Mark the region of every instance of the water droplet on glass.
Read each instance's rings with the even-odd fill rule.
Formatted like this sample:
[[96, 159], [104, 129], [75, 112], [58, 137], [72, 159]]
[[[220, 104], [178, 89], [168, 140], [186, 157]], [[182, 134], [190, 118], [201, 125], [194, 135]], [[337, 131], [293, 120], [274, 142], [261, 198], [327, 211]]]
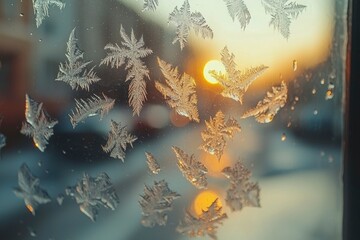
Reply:
[[314, 89], [316, 88], [312, 89], [312, 93], [313, 95], [316, 94], [316, 89]]
[[320, 83], [323, 85], [325, 84], [325, 79], [321, 79]]
[[38, 162], [38, 166], [41, 167], [42, 167], [42, 161], [40, 159]]
[[65, 156], [66, 152], [64, 149], [62, 152]]
[[321, 157], [324, 157], [325, 156], [325, 152], [323, 151], [321, 151], [320, 154]]
[[30, 36], [34, 35], [32, 34], [34, 33], [30, 32]]
[[32, 228], [28, 227], [29, 234], [31, 237], [35, 237], [38, 235], [36, 233]]
[[334, 88], [335, 86], [331, 83], [329, 83], [328, 87], [328, 91], [327, 89], [325, 99], [328, 100], [332, 99], [334, 96]]
[[299, 101], [299, 97], [297, 96], [295, 96], [295, 101]]
[[297, 60], [293, 60], [293, 71], [296, 71], [298, 66], [297, 64]]
[[37, 40], [40, 42], [42, 42], [42, 39]]
[[318, 111], [316, 110], [314, 110], [313, 114], [316, 115], [318, 114]]
[[289, 121], [287, 125], [288, 128], [291, 127], [292, 123]]
[[22, 17], [25, 15], [22, 13], [19, 14], [21, 18]]
[[295, 109], [295, 107], [293, 106], [291, 106], [291, 110], [294, 111]]
[[63, 202], [64, 199], [64, 195], [63, 194], [59, 194], [56, 199], [59, 205], [61, 206]]
[[328, 160], [329, 163], [332, 163], [334, 160], [333, 156], [331, 155], [329, 155]]
[[286, 135], [287, 134], [283, 133], [282, 132], [281, 141], [285, 141], [286, 139]]

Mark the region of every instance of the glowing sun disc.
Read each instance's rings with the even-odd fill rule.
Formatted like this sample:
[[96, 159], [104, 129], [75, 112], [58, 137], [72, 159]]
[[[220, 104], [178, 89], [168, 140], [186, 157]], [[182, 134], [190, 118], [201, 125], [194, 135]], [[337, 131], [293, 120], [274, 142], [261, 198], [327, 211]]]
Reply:
[[204, 79], [205, 77], [206, 81], [212, 84], [216, 84], [219, 82], [208, 72], [211, 70], [215, 70], [216, 72], [220, 72], [225, 73], [225, 67], [222, 63], [221, 61], [217, 60], [209, 60], [205, 65], [203, 71]]

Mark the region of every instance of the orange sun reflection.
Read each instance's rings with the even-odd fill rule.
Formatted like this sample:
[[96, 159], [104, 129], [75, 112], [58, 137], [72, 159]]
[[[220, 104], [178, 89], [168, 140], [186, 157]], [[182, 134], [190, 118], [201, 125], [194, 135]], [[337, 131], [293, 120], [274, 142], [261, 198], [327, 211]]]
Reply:
[[222, 207], [222, 203], [221, 203], [219, 194], [211, 190], [205, 190], [207, 191], [203, 191], [197, 195], [193, 202], [192, 207], [193, 210], [197, 216], [201, 215], [203, 210], [207, 210], [210, 205], [217, 199], [217, 204], [218, 208], [221, 208]]

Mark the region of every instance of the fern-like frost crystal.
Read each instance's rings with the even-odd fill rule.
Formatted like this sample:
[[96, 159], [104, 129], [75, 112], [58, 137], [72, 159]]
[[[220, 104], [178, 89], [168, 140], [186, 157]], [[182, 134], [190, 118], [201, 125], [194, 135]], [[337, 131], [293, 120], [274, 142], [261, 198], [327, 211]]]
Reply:
[[250, 13], [246, 5], [243, 0], [224, 0], [227, 6], [228, 10], [229, 13], [233, 20], [234, 22], [235, 20], [235, 18], [239, 21], [242, 29], [245, 29], [248, 24], [249, 24], [251, 17]]
[[170, 15], [168, 21], [175, 24], [177, 29], [175, 34], [177, 35], [173, 41], [173, 45], [174, 44], [179, 41], [181, 50], [183, 49], [186, 43], [191, 29], [193, 29], [196, 35], [200, 35], [204, 38], [208, 38], [213, 39], [213, 32], [211, 28], [207, 25], [205, 19], [200, 12], [196, 12], [190, 13], [190, 6], [188, 0], [185, 0], [180, 10], [176, 7]]
[[205, 189], [207, 186], [207, 182], [206, 173], [208, 172], [206, 167], [200, 162], [196, 160], [194, 155], [188, 156], [184, 151], [177, 147], [172, 147], [173, 150], [177, 158], [178, 162], [177, 164], [180, 170], [186, 179], [197, 188], [200, 189]]
[[6, 146], [6, 138], [4, 134], [0, 133], [0, 151], [1, 153], [1, 149]]
[[261, 0], [267, 14], [271, 15], [271, 20], [269, 25], [274, 27], [274, 29], [280, 32], [284, 38], [288, 39], [290, 35], [290, 28], [291, 20], [296, 19], [298, 16], [306, 7], [305, 5], [301, 5], [294, 2], [289, 2], [289, 0]]
[[235, 119], [229, 118], [225, 123], [225, 118], [224, 114], [220, 111], [218, 111], [213, 119], [211, 116], [209, 121], [205, 121], [206, 129], [201, 132], [201, 136], [203, 140], [203, 144], [199, 147], [209, 153], [216, 156], [220, 160], [227, 142], [227, 140], [232, 138], [236, 132], [240, 132], [241, 128]]
[[225, 97], [230, 98], [241, 103], [242, 103], [242, 99], [244, 94], [252, 83], [254, 81], [269, 67], [262, 65], [248, 69], [242, 72], [239, 70], [237, 70], [237, 66], [234, 60], [235, 57], [234, 54], [230, 54], [226, 46], [221, 53], [221, 60], [226, 70], [225, 74], [211, 70], [210, 73], [219, 83], [223, 88], [221, 95]]
[[143, 226], [148, 227], [153, 227], [156, 225], [164, 226], [167, 222], [167, 212], [172, 211], [172, 205], [174, 200], [180, 197], [180, 195], [170, 189], [169, 188], [167, 183], [164, 179], [159, 182], [154, 181], [154, 186], [150, 187], [145, 185], [144, 191], [144, 195], [141, 195], [140, 198], [139, 203], [142, 209], [142, 218], [141, 222]]
[[194, 79], [189, 75], [185, 73], [181, 76], [179, 75], [177, 67], [174, 68], [169, 64], [162, 60], [158, 58], [158, 61], [161, 71], [165, 78], [166, 85], [159, 82], [155, 80], [155, 86], [158, 91], [163, 95], [167, 102], [169, 106], [175, 110], [179, 114], [197, 122], [199, 122], [199, 116], [197, 106], [197, 98], [195, 88], [196, 84]]
[[250, 170], [245, 167], [242, 163], [238, 161], [233, 168], [229, 167], [223, 168], [222, 173], [230, 180], [230, 186], [227, 192], [226, 203], [232, 211], [239, 211], [243, 209], [243, 207], [260, 207], [260, 189], [258, 184], [250, 181], [251, 175]]
[[96, 220], [100, 206], [114, 210], [118, 207], [119, 200], [114, 187], [109, 177], [106, 173], [102, 173], [95, 178], [90, 176], [85, 173], [83, 177], [76, 185], [77, 186], [67, 187], [65, 191], [66, 194], [74, 198], [79, 206], [81, 212], [82, 212], [93, 221], [97, 221]]
[[256, 107], [245, 112], [241, 118], [245, 118], [249, 117], [254, 116], [256, 120], [260, 123], [268, 123], [272, 121], [274, 117], [277, 113], [286, 103], [288, 90], [286, 85], [283, 81], [280, 86], [272, 87], [272, 92], [267, 92], [267, 96], [261, 101], [256, 105]]
[[72, 89], [76, 90], [80, 88], [89, 91], [89, 86], [93, 83], [98, 82], [100, 79], [93, 70], [94, 68], [87, 70], [86, 68], [92, 61], [87, 62], [83, 62], [83, 57], [84, 53], [80, 50], [77, 44], [77, 40], [75, 36], [75, 27], [71, 33], [69, 39], [67, 43], [67, 52], [66, 56], [68, 61], [64, 65], [62, 62], [59, 67], [59, 72], [57, 76], [56, 81], [62, 81], [70, 85]]
[[42, 23], [45, 18], [45, 17], [49, 17], [49, 7], [52, 6], [57, 6], [60, 10], [64, 8], [65, 7], [65, 3], [60, 0], [32, 0], [33, 4], [34, 13], [36, 17], [36, 26], [39, 27]]
[[124, 162], [125, 156], [125, 151], [128, 144], [132, 147], [133, 147], [132, 143], [136, 140], [137, 140], [137, 137], [132, 135], [128, 133], [125, 126], [122, 127], [121, 124], [111, 120], [111, 130], [109, 131], [108, 138], [106, 145], [102, 146], [104, 152], [109, 153], [111, 157], [121, 159], [123, 163]]
[[159, 164], [155, 158], [151, 153], [147, 152], [145, 152], [145, 155], [147, 160], [147, 164], [150, 171], [150, 172], [154, 174], [158, 174], [159, 173], [161, 169]]
[[40, 181], [38, 177], [33, 176], [30, 170], [26, 164], [22, 164], [18, 172], [18, 183], [19, 187], [14, 188], [13, 192], [18, 198], [23, 198], [26, 206], [29, 211], [35, 216], [35, 211], [39, 205], [44, 204], [51, 202], [51, 199], [49, 195], [45, 190], [40, 187]]
[[26, 101], [25, 112], [26, 122], [23, 122], [22, 127], [20, 132], [25, 135], [33, 138], [33, 142], [38, 149], [43, 152], [45, 149], [51, 136], [53, 135], [53, 127], [59, 122], [51, 120], [46, 112], [43, 108], [43, 103], [38, 103], [33, 100], [26, 94]]
[[113, 69], [114, 67], [118, 68], [122, 66], [127, 61], [125, 69], [129, 71], [128, 72], [125, 82], [131, 80], [129, 87], [129, 104], [133, 109], [133, 115], [139, 115], [142, 108], [143, 104], [146, 99], [146, 85], [145, 78], [149, 78], [149, 71], [147, 67], [141, 59], [151, 54], [152, 50], [148, 48], [144, 47], [144, 42], [142, 36], [139, 41], [136, 39], [132, 28], [130, 38], [126, 33], [121, 25], [120, 34], [123, 41], [122, 42], [123, 47], [121, 47], [117, 44], [107, 44], [104, 49], [107, 51], [107, 55], [101, 62], [101, 64], [110, 65]]
[[112, 109], [115, 103], [115, 100], [108, 97], [104, 94], [102, 94], [103, 98], [94, 94], [93, 96], [85, 100], [83, 99], [78, 99], [80, 100], [75, 99], [76, 105], [75, 110], [72, 110], [71, 114], [69, 114], [71, 124], [72, 124], [73, 128], [75, 128], [79, 123], [83, 121], [87, 118], [93, 116], [100, 115], [100, 120]]
[[155, 11], [158, 5], [158, 0], [144, 0], [144, 3], [142, 11]]
[[198, 217], [193, 216], [191, 213], [187, 212], [185, 214], [184, 220], [180, 222], [176, 229], [178, 232], [188, 236], [189, 237], [202, 237], [207, 235], [213, 239], [217, 239], [217, 231], [218, 225], [222, 225], [223, 221], [228, 216], [224, 213], [222, 213], [222, 208], [218, 206], [217, 199], [209, 206], [208, 210], [203, 210], [201, 215]]

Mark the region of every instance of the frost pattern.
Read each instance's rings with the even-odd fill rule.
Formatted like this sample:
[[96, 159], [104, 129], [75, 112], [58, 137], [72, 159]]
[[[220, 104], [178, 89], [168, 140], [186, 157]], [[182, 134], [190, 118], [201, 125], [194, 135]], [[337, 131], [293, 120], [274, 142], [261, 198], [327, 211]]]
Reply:
[[180, 197], [180, 195], [170, 189], [169, 188], [167, 183], [164, 179], [159, 182], [154, 181], [154, 186], [150, 187], [145, 185], [144, 191], [144, 195], [141, 195], [140, 198], [139, 203], [142, 209], [142, 218], [141, 222], [143, 226], [148, 227], [154, 227], [156, 224], [162, 226], [166, 225], [167, 221], [167, 212], [172, 211], [172, 205], [174, 200]]
[[211, 116], [209, 121], [205, 121], [206, 129], [201, 132], [201, 136], [203, 140], [203, 144], [199, 147], [209, 153], [216, 156], [220, 160], [227, 142], [227, 140], [232, 138], [236, 132], [240, 132], [241, 128], [235, 119], [229, 118], [225, 123], [225, 118], [224, 114], [220, 111], [218, 111], [213, 119]]
[[252, 83], [255, 80], [269, 67], [262, 65], [248, 69], [243, 72], [237, 70], [237, 66], [234, 60], [235, 57], [234, 54], [230, 54], [228, 48], [225, 46], [221, 53], [221, 60], [224, 65], [226, 70], [225, 74], [213, 70], [209, 71], [211, 75], [215, 78], [224, 89], [221, 93], [222, 96], [233, 99], [233, 100], [238, 101], [242, 104], [242, 99], [244, 94]]
[[60, 0], [32, 0], [33, 4], [34, 13], [36, 17], [36, 26], [39, 27], [42, 23], [45, 17], [49, 17], [49, 7], [52, 5], [56, 6], [61, 9], [60, 10], [64, 8], [65, 7], [65, 3]]
[[222, 213], [222, 208], [218, 206], [217, 198], [209, 207], [206, 211], [203, 210], [202, 214], [198, 218], [194, 217], [191, 213], [187, 212], [186, 211], [184, 220], [180, 222], [180, 223], [176, 229], [178, 232], [188, 236], [189, 237], [202, 237], [206, 235], [213, 239], [217, 239], [217, 231], [218, 225], [220, 225], [224, 222], [222, 221], [228, 217], [225, 213]]
[[49, 195], [46, 190], [45, 190], [40, 187], [40, 181], [38, 177], [33, 176], [28, 166], [24, 162], [18, 170], [18, 183], [19, 187], [14, 188], [13, 192], [18, 198], [23, 198], [26, 206], [29, 211], [35, 216], [35, 211], [39, 205], [44, 204], [51, 202], [51, 199]]
[[255, 108], [249, 110], [244, 113], [241, 118], [245, 118], [249, 117], [254, 116], [256, 120], [260, 123], [268, 123], [272, 121], [274, 117], [277, 113], [285, 104], [287, 100], [287, 96], [288, 90], [286, 84], [282, 81], [281, 85], [280, 86], [272, 87], [272, 92], [267, 92], [267, 96], [261, 101], [257, 104]]
[[188, 156], [184, 151], [177, 147], [172, 147], [173, 150], [177, 158], [178, 162], [177, 164], [180, 170], [186, 179], [197, 188], [200, 189], [205, 189], [207, 186], [207, 182], [206, 173], [208, 172], [207, 169], [201, 162], [197, 161], [194, 155]]
[[228, 10], [229, 13], [233, 20], [234, 22], [236, 17], [238, 21], [239, 21], [242, 29], [244, 30], [249, 23], [251, 18], [250, 12], [249, 11], [246, 5], [243, 0], [224, 0], [227, 6]]
[[1, 149], [6, 146], [6, 138], [4, 134], [0, 133], [0, 151], [1, 153]]
[[194, 79], [189, 75], [185, 73], [181, 76], [179, 75], [177, 67], [174, 68], [169, 64], [162, 60], [158, 58], [158, 63], [160, 67], [162, 74], [164, 75], [167, 86], [155, 80], [155, 86], [158, 91], [163, 95], [167, 102], [170, 107], [174, 109], [179, 114], [197, 122], [199, 122], [199, 116], [197, 108], [197, 98], [196, 94], [195, 89], [196, 84]]
[[143, 10], [141, 11], [155, 11], [158, 5], [158, 0], [144, 0]]
[[51, 136], [53, 135], [53, 128], [59, 121], [53, 121], [49, 118], [47, 113], [43, 108], [43, 103], [39, 104], [33, 100], [26, 94], [25, 99], [26, 97], [26, 101], [25, 112], [26, 122], [23, 122], [22, 127], [20, 132], [25, 135], [33, 138], [33, 142], [38, 149], [43, 152], [45, 149]]
[[155, 158], [151, 153], [147, 152], [145, 152], [145, 155], [147, 160], [147, 164], [149, 169], [153, 174], [157, 174], [159, 173], [161, 169], [159, 164]]
[[126, 126], [122, 127], [120, 122], [118, 123], [112, 120], [111, 121], [111, 130], [109, 131], [108, 138], [106, 145], [102, 146], [102, 148], [106, 153], [110, 153], [110, 157], [121, 159], [123, 163], [124, 162], [126, 146], [129, 144], [132, 148], [133, 147], [132, 143], [136, 140], [137, 140], [137, 137], [132, 135], [127, 132], [126, 127]]
[[80, 207], [80, 211], [82, 212], [93, 221], [97, 221], [96, 220], [100, 206], [114, 210], [118, 207], [119, 200], [114, 187], [109, 177], [106, 173], [102, 173], [95, 178], [88, 175], [85, 172], [83, 178], [75, 185], [77, 186], [67, 187], [65, 190], [66, 194], [74, 198]]
[[57, 76], [56, 81], [62, 81], [70, 85], [73, 90], [76, 90], [80, 88], [89, 91], [89, 86], [93, 83], [98, 82], [100, 79], [93, 70], [94, 67], [89, 70], [85, 69], [92, 61], [83, 62], [83, 57], [84, 53], [80, 50], [77, 44], [78, 39], [75, 36], [75, 27], [71, 33], [68, 40], [67, 45], [67, 52], [66, 56], [68, 61], [64, 64], [60, 62], [59, 71]]
[[211, 28], [207, 25], [205, 19], [200, 12], [196, 12], [190, 13], [190, 6], [188, 0], [185, 0], [180, 10], [176, 6], [172, 13], [170, 13], [169, 19], [169, 23], [174, 23], [177, 29], [176, 32], [176, 36], [172, 43], [174, 44], [179, 40], [181, 50], [183, 49], [187, 41], [188, 36], [191, 29], [193, 29], [196, 35], [200, 34], [204, 38], [208, 38], [213, 39], [213, 32]]
[[250, 170], [245, 167], [239, 160], [233, 168], [229, 167], [223, 168], [222, 172], [229, 180], [231, 185], [227, 191], [226, 204], [230, 207], [232, 211], [240, 211], [244, 207], [260, 207], [260, 190], [258, 184], [253, 182], [250, 182], [251, 174]]
[[104, 94], [102, 94], [104, 98], [102, 98], [94, 94], [93, 96], [85, 100], [83, 99], [78, 99], [80, 100], [75, 99], [76, 105], [75, 110], [71, 110], [71, 114], [69, 114], [71, 125], [72, 123], [72, 125], [74, 129], [77, 125], [77, 124], [89, 117], [99, 115], [100, 113], [100, 120], [113, 108], [115, 101], [115, 100], [108, 97]]
[[291, 20], [297, 18], [298, 16], [306, 7], [305, 5], [301, 5], [294, 2], [287, 2], [290, 0], [261, 0], [267, 14], [271, 15], [271, 20], [269, 24], [273, 26], [275, 30], [280, 32], [284, 38], [288, 39], [290, 35], [290, 28]]
[[149, 79], [149, 71], [147, 67], [141, 59], [151, 54], [152, 50], [144, 47], [143, 37], [141, 36], [140, 40], [136, 40], [133, 29], [131, 29], [131, 36], [129, 37], [121, 25], [120, 34], [123, 41], [120, 43], [124, 46], [122, 48], [117, 44], [107, 44], [104, 49], [107, 50], [107, 56], [101, 61], [100, 65], [104, 64], [109, 65], [113, 68], [115, 67], [118, 68], [122, 66], [127, 59], [127, 64], [125, 68], [128, 72], [125, 82], [131, 80], [129, 87], [129, 104], [133, 109], [133, 115], [139, 115], [142, 108], [143, 104], [146, 99], [146, 83], [144, 79], [147, 78]]

